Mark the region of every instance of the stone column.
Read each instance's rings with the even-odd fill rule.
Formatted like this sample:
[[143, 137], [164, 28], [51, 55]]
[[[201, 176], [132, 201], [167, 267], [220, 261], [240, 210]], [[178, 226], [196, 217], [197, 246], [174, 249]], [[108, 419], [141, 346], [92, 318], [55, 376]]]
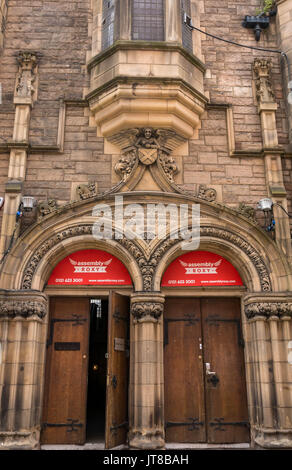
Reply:
[[164, 296], [158, 293], [143, 293], [131, 295], [131, 345], [130, 372], [129, 437], [129, 446], [138, 449], [156, 449], [163, 448], [165, 443], [164, 422], [164, 386], [163, 363], [163, 324]]
[[39, 447], [42, 405], [47, 327], [47, 315], [48, 305], [47, 298], [43, 293], [36, 291], [10, 291], [0, 290], [0, 399], [0, 449], [6, 450], [13, 449], [34, 449]]
[[13, 133], [13, 139], [10, 145], [10, 156], [8, 174], [8, 181], [6, 185], [4, 210], [2, 222], [0, 245], [0, 258], [9, 245], [14, 232], [18, 228], [16, 224], [16, 213], [21, 201], [22, 191], [22, 184], [25, 178], [26, 168], [27, 153], [29, 142], [29, 130], [31, 109], [37, 97], [37, 58], [35, 53], [25, 51], [19, 53], [18, 58], [19, 69], [16, 81], [14, 96], [15, 112], [15, 117]]
[[246, 329], [246, 368], [252, 441], [253, 445], [268, 448], [292, 447], [292, 405], [291, 401], [292, 391], [292, 368], [288, 361], [288, 346], [292, 336], [292, 297], [284, 294], [270, 294], [265, 296], [249, 295], [245, 298], [245, 313], [247, 318]]
[[[255, 59], [253, 68], [256, 97], [258, 105], [258, 111], [261, 119], [265, 164], [266, 180], [268, 195], [273, 201], [275, 205], [273, 209], [276, 223], [276, 242], [286, 255], [292, 260], [290, 227], [288, 215], [284, 212], [288, 210], [287, 201], [287, 195], [284, 184], [280, 149], [278, 143], [278, 138], [276, 120], [276, 111], [278, 106], [275, 100], [271, 79], [271, 71], [272, 65], [271, 60], [263, 59]], [[283, 211], [277, 204], [278, 202], [284, 209]]]

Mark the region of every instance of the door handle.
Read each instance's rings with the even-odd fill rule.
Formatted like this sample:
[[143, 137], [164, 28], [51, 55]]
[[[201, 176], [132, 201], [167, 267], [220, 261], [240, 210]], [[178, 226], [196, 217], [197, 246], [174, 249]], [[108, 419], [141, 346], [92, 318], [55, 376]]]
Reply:
[[210, 370], [211, 368], [211, 364], [209, 363], [204, 364], [206, 365], [206, 375], [211, 376], [217, 375], [216, 374], [216, 372]]

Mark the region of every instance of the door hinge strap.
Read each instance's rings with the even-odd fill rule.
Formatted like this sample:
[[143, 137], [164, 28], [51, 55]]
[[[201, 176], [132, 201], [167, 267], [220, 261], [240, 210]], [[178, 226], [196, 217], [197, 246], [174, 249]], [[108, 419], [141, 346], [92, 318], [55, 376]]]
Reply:
[[119, 320], [126, 322], [127, 324], [129, 320], [127, 316], [124, 316], [120, 314], [120, 312], [116, 311], [118, 312], [113, 313], [113, 317], [117, 323], [118, 322], [121, 321]]
[[114, 425], [110, 427], [110, 431], [113, 432], [121, 428], [126, 427], [128, 428], [128, 424], [129, 424], [127, 421], [122, 423], [118, 425], [117, 426], [114, 422], [113, 424]]
[[190, 422], [167, 422], [165, 423], [165, 427], [166, 429], [171, 427], [184, 426], [188, 426], [188, 430], [191, 431], [195, 430], [199, 430], [199, 426], [203, 426], [204, 424], [204, 422], [199, 422], [199, 419], [197, 418], [186, 418], [190, 420]]
[[42, 427], [44, 429], [48, 427], [68, 427], [67, 432], [79, 431], [77, 429], [83, 427], [83, 423], [80, 423], [79, 420], [75, 420], [70, 418], [66, 420], [69, 422], [67, 423], [43, 423]]
[[215, 430], [224, 431], [224, 426], [235, 426], [250, 427], [250, 423], [248, 421], [234, 422], [224, 422], [224, 418], [215, 418], [214, 421], [209, 423], [210, 425], [215, 427]]
[[54, 324], [63, 322], [68, 323], [72, 323], [72, 326], [80, 326], [86, 322], [87, 322], [87, 318], [83, 318], [79, 315], [78, 314], [74, 314], [73, 313], [72, 318], [55, 318], [51, 319], [50, 324], [50, 334], [46, 344], [47, 348], [53, 343], [54, 329]]
[[164, 346], [168, 345], [169, 343], [168, 327], [168, 323], [173, 322], [186, 322], [186, 326], [191, 326], [195, 325], [195, 323], [200, 321], [200, 319], [195, 317], [194, 317], [192, 313], [188, 314], [184, 314], [186, 315], [182, 318], [176, 318], [164, 319]]
[[215, 315], [207, 317], [205, 321], [215, 326], [218, 326], [218, 322], [235, 323], [236, 323], [237, 329], [238, 340], [238, 344], [240, 347], [244, 347], [245, 345], [244, 339], [243, 339], [241, 327], [241, 323], [239, 319], [229, 319], [221, 318]]

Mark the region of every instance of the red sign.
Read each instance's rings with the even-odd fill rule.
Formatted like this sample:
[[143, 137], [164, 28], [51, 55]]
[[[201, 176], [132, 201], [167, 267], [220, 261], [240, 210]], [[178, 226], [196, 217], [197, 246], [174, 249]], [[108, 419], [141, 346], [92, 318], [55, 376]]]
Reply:
[[120, 260], [107, 252], [95, 249], [88, 249], [75, 252], [66, 257], [56, 266], [51, 274], [48, 285], [68, 285], [72, 286], [89, 285], [132, 285], [132, 280], [126, 268]]
[[163, 277], [162, 282], [162, 287], [183, 286], [193, 287], [196, 286], [242, 286], [243, 283], [239, 274], [232, 264], [224, 258], [217, 254], [205, 251], [193, 251], [180, 256], [171, 263], [166, 270]]

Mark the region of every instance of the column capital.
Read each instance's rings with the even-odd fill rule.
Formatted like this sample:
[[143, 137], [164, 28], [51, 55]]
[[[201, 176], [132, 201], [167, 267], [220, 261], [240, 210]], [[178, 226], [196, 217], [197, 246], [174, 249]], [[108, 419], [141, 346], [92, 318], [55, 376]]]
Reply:
[[42, 320], [47, 315], [48, 309], [48, 301], [46, 295], [38, 291], [26, 290], [28, 291], [14, 290], [4, 290], [0, 289], [0, 319], [14, 318], [18, 317], [25, 318], [30, 318], [34, 317]]
[[131, 313], [133, 317], [135, 323], [149, 322], [156, 323], [158, 322], [163, 313], [164, 309], [165, 296], [159, 293], [135, 293], [131, 295]]
[[285, 293], [279, 293], [279, 294], [263, 296], [261, 295], [248, 295], [244, 300], [245, 307], [244, 305], [245, 314], [248, 320], [257, 319], [272, 319], [270, 318], [279, 319], [292, 319], [292, 296]]

